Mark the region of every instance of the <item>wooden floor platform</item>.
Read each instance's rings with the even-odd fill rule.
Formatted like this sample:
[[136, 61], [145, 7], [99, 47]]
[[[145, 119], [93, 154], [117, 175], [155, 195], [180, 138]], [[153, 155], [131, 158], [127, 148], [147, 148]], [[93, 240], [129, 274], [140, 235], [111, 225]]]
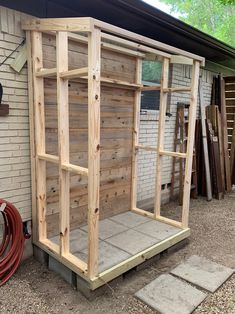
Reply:
[[[111, 217], [100, 221], [99, 228], [99, 275], [97, 278], [98, 282], [101, 277], [102, 279], [102, 274], [107, 277], [107, 281], [108, 281], [116, 277], [125, 271], [139, 264], [145, 260], [155, 255], [185, 238], [189, 235], [189, 229], [184, 230], [137, 214], [130, 211], [117, 215]], [[70, 249], [71, 253], [87, 262], [88, 253], [87, 248], [87, 243], [88, 237], [86, 224], [70, 232]], [[59, 235], [49, 239], [58, 245], [59, 242]], [[96, 282], [95, 287], [102, 284]]]

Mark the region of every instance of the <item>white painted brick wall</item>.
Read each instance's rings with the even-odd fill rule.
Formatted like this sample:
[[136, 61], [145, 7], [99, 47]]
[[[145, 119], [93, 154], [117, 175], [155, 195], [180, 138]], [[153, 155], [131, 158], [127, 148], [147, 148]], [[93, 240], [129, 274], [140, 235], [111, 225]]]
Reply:
[[[0, 198], [6, 199], [14, 204], [20, 211], [22, 217], [25, 221], [31, 219], [31, 193], [30, 168], [29, 126], [27, 72], [26, 65], [20, 73], [16, 73], [10, 66], [10, 65], [17, 53], [16, 51], [0, 68], [0, 81], [3, 86], [3, 103], [9, 104], [10, 108], [10, 112], [8, 116], [0, 117]], [[0, 7], [0, 63], [20, 44], [25, 37], [24, 33], [21, 29], [21, 21], [29, 16], [16, 11]]]
[[[147, 152], [139, 152], [138, 173], [138, 200], [141, 204], [145, 200], [151, 203], [154, 196], [156, 160], [156, 154]], [[158, 129], [158, 111], [155, 114], [146, 112], [146, 114], [141, 114], [140, 125], [139, 142], [144, 145], [156, 146]], [[177, 105], [176, 107], [177, 102], [189, 102], [189, 93], [172, 93], [170, 103], [170, 107], [168, 104], [168, 110], [172, 115], [170, 118], [166, 117], [165, 148], [166, 150], [173, 151], [176, 115]], [[191, 81], [191, 66], [175, 64], [172, 71], [172, 86], [189, 86]], [[201, 70], [200, 74], [202, 77], [205, 102], [206, 106], [210, 104], [212, 80], [213, 78], [213, 73], [205, 70]], [[172, 158], [165, 156], [162, 165], [162, 184], [167, 184], [171, 182], [172, 162]], [[169, 195], [169, 189], [163, 191], [163, 201], [168, 199]], [[197, 114], [199, 114], [199, 104], [197, 110]]]

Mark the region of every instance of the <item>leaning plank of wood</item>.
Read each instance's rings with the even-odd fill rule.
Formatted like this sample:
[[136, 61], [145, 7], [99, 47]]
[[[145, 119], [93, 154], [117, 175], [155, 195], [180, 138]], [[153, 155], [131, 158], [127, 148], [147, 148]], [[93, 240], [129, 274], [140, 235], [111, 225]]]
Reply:
[[224, 154], [222, 134], [221, 119], [221, 115], [218, 108], [217, 109], [216, 113], [217, 123], [218, 140], [219, 142], [219, 157], [220, 161], [221, 175], [222, 181], [221, 179], [221, 184], [223, 192], [225, 192], [225, 176], [224, 159]]
[[225, 93], [225, 84], [224, 80], [222, 76], [220, 76], [220, 82], [221, 92], [220, 96], [221, 98], [221, 119], [222, 135], [224, 150], [225, 168], [225, 172], [226, 188], [227, 192], [230, 192], [232, 190], [231, 181], [230, 164], [228, 146], [228, 138], [227, 125], [226, 112]]
[[235, 165], [235, 116], [234, 114], [233, 130], [232, 134], [231, 147], [230, 155], [231, 171], [231, 179], [233, 182], [233, 177]]

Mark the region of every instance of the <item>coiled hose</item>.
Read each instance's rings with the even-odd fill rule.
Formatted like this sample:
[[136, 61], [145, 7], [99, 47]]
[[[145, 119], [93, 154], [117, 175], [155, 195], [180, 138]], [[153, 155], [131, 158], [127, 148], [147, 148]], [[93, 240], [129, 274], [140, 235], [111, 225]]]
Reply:
[[18, 211], [14, 205], [0, 198], [0, 212], [2, 213], [4, 222], [4, 228], [2, 244], [0, 246], [0, 287], [6, 283], [12, 276], [16, 271], [20, 263], [23, 253], [25, 237], [24, 236], [21, 217]]

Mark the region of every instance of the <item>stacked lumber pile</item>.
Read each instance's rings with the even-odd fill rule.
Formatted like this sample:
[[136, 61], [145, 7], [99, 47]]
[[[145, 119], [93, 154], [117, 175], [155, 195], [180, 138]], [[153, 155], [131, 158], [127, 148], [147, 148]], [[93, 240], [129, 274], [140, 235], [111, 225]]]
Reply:
[[[198, 189], [198, 194], [205, 196], [210, 200], [212, 194], [216, 199], [221, 199], [226, 192], [230, 192], [234, 183], [235, 169], [235, 96], [235, 79], [233, 84], [230, 79], [224, 78], [220, 76], [214, 77], [212, 90], [211, 103], [209, 106], [203, 108], [203, 91], [201, 85], [199, 92], [201, 103], [201, 120], [196, 122], [195, 145], [197, 159], [198, 179], [199, 184]], [[203, 122], [205, 127], [205, 133], [203, 137]], [[209, 158], [206, 161], [205, 151]]]

